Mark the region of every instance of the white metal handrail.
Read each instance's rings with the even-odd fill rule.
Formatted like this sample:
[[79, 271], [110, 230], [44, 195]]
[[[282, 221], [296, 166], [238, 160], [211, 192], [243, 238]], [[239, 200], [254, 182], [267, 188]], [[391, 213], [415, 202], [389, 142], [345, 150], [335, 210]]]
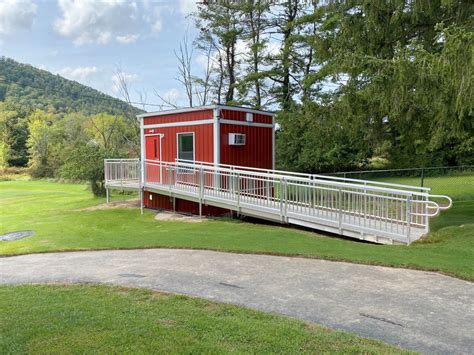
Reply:
[[306, 178], [310, 180], [319, 179], [339, 181], [371, 185], [386, 186], [396, 188], [401, 188], [407, 190], [423, 191], [428, 193], [432, 188], [427, 187], [421, 187], [403, 184], [397, 184], [377, 181], [357, 179], [344, 177], [338, 177], [329, 175], [317, 174], [311, 174], [278, 170], [257, 168], [224, 164], [216, 164], [208, 162], [198, 161], [193, 161], [182, 159], [174, 159], [178, 163], [184, 163], [194, 165], [214, 166], [240, 170], [262, 172], [273, 175], [296, 176]]
[[[261, 177], [265, 176], [270, 178], [279, 179], [283, 178], [288, 180], [311, 183], [313, 182], [341, 186], [354, 186], [363, 187], [364, 189], [391, 192], [403, 192], [408, 195], [413, 194], [421, 196], [428, 196], [428, 193], [424, 192], [411, 191], [411, 189], [420, 190], [420, 188], [408, 185], [388, 184], [391, 187], [387, 188], [376, 186], [371, 186], [372, 181], [365, 180], [349, 179], [349, 182], [339, 181], [339, 178], [335, 179], [325, 180], [326, 176], [318, 175], [307, 175], [314, 177], [313, 179], [308, 177], [302, 176], [298, 173], [294, 177], [290, 171], [288, 174], [282, 174], [278, 171], [269, 170], [271, 173], [266, 173], [263, 168], [261, 172], [255, 171], [252, 167], [247, 170], [243, 170], [238, 167], [232, 168], [233, 166], [228, 165], [228, 166], [213, 165], [210, 163], [206, 166], [199, 164], [201, 163], [179, 162], [166, 162], [167, 165], [172, 165], [190, 168], [203, 167], [207, 170], [219, 171], [231, 173], [238, 173], [242, 175], [254, 176]], [[152, 160], [146, 160], [146, 164], [159, 164], [159, 162]], [[396, 189], [393, 187], [402, 187], [407, 189]], [[386, 183], [376, 183], [376, 185], [382, 185]]]
[[[244, 208], [248, 211], [254, 211], [254, 215], [266, 214], [287, 223], [298, 221], [327, 225], [337, 229], [342, 234], [347, 230], [353, 230], [361, 233], [387, 237], [409, 243], [412, 235], [415, 231], [427, 231], [429, 226], [429, 218], [438, 215], [439, 211], [448, 208], [452, 205], [452, 200], [446, 195], [430, 195], [426, 192], [422, 192], [406, 189], [406, 185], [391, 184], [387, 186], [349, 180], [325, 179], [312, 175], [305, 176], [298, 173], [262, 170], [191, 162], [169, 162], [153, 160], [138, 161], [139, 160], [106, 160], [105, 165], [106, 184], [113, 184], [117, 185], [134, 182], [141, 186], [197, 199], [201, 207], [202, 203], [222, 205], [222, 203], [239, 212]], [[442, 207], [430, 198], [447, 198], [448, 205]], [[399, 185], [404, 188], [394, 188]]]
[[139, 183], [141, 182], [141, 178], [140, 174], [141, 168], [139, 159], [106, 159], [104, 162], [104, 176], [106, 185], [111, 182], [119, 182], [123, 186], [127, 184]]
[[[427, 212], [425, 213], [410, 213], [414, 216], [434, 217], [439, 214], [441, 209], [438, 203], [437, 203], [433, 201], [426, 201], [425, 203], [427, 206], [427, 210], [434, 208], [436, 212], [432, 213]], [[417, 202], [419, 201], [414, 201]]]
[[443, 198], [448, 200], [448, 205], [446, 206], [439, 206], [439, 208], [442, 212], [442, 210], [446, 210], [452, 207], [453, 202], [451, 198], [449, 196], [445, 195], [434, 195], [430, 194], [430, 198]]

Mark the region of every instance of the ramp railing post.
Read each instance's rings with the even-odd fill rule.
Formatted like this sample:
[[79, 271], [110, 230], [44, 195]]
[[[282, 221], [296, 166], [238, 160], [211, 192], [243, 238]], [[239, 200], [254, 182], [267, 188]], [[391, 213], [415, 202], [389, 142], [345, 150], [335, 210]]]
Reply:
[[338, 219], [339, 229], [339, 233], [342, 233], [342, 192], [340, 187], [339, 186], [338, 193], [338, 208], [339, 206], [338, 213]]
[[202, 205], [204, 194], [204, 179], [203, 168], [201, 167], [199, 171], [199, 216], [202, 216]]
[[108, 177], [108, 165], [106, 160], [104, 158], [104, 177], [105, 185], [107, 185]]
[[123, 193], [123, 179], [124, 175], [123, 168], [123, 163], [121, 160], [119, 163], [120, 174], [120, 178], [122, 191]]
[[236, 174], [236, 184], [237, 202], [237, 216], [240, 216], [240, 174]]
[[264, 192], [263, 192], [266, 196], [268, 202], [270, 199], [270, 183], [269, 178], [268, 176], [264, 178]]
[[143, 187], [140, 187], [139, 191], [140, 197], [140, 210], [142, 216], [144, 212], [144, 191]]
[[142, 173], [141, 175], [142, 167], [142, 166], [140, 162], [137, 162], [137, 169], [136, 169], [139, 179], [139, 185], [140, 205], [140, 212], [142, 216], [144, 212], [144, 183], [142, 179]]
[[169, 182], [168, 180], [169, 186], [169, 190], [171, 193], [172, 187], [171, 187], [172, 185], [172, 168], [170, 167], [168, 167], [168, 176]]
[[426, 197], [425, 195], [423, 206], [423, 213], [426, 215], [421, 218], [423, 218], [423, 222], [425, 225], [425, 233], [428, 233], [429, 231], [429, 217], [426, 217], [427, 214], [428, 216], [428, 203], [429, 199], [428, 194]]
[[288, 220], [287, 213], [287, 186], [286, 179], [282, 178], [280, 180], [280, 214], [281, 222], [285, 224]]
[[364, 227], [366, 227], [367, 223], [367, 210], [368, 206], [367, 193], [367, 182], [364, 182]]
[[411, 238], [411, 216], [412, 202], [412, 198], [413, 197], [409, 196], [407, 198], [406, 214], [407, 228], [407, 244], [410, 244]]

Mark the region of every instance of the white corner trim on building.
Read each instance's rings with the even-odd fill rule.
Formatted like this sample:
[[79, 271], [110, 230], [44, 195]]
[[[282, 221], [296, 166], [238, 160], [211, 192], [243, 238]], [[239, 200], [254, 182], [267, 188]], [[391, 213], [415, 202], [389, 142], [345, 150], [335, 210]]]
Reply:
[[217, 107], [213, 109], [213, 147], [214, 153], [213, 157], [214, 163], [216, 165], [220, 164], [220, 111]]

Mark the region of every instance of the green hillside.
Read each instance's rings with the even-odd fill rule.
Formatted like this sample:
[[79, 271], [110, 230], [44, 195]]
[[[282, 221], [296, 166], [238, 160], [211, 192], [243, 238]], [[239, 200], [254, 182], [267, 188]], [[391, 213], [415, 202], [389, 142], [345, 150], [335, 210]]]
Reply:
[[111, 114], [138, 113], [142, 110], [129, 105], [125, 102], [117, 99], [74, 81], [69, 80], [44, 70], [39, 69], [27, 64], [20, 63], [8, 58], [0, 57], [0, 102], [5, 102], [21, 108], [24, 110], [38, 109], [46, 110], [50, 107], [54, 107], [57, 112], [81, 112], [87, 114], [95, 114], [104, 112]]
[[[102, 143], [103, 153], [108, 156], [135, 156], [139, 140], [138, 135], [137, 122], [133, 116], [143, 111], [118, 99], [76, 82], [26, 64], [19, 63], [9, 58], [0, 57], [0, 170], [6, 167], [31, 167], [31, 173], [39, 177], [57, 177], [61, 167], [69, 155], [68, 151], [75, 151], [76, 146], [90, 142]], [[101, 137], [107, 137], [107, 142], [99, 142]]]

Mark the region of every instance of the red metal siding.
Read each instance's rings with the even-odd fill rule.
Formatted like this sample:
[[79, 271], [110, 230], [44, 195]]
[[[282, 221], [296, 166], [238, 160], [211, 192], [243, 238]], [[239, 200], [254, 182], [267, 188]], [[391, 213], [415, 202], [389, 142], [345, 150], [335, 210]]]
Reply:
[[[172, 201], [169, 196], [162, 195], [146, 191], [144, 193], [144, 204], [146, 208], [157, 209], [165, 209], [172, 210], [173, 206]], [[151, 195], [152, 199], [149, 199]]]
[[[271, 169], [273, 161], [273, 145], [272, 128], [225, 124], [220, 124], [220, 131], [221, 146], [220, 157], [220, 163], [233, 165], [253, 167], [267, 169]], [[229, 133], [242, 133], [246, 135], [246, 144], [242, 146], [235, 146], [229, 145]]]
[[[162, 161], [174, 162], [177, 157], [177, 133], [187, 133], [194, 132], [195, 156], [195, 160], [206, 162], [213, 162], [214, 155], [213, 148], [214, 150], [213, 137], [213, 124], [205, 124], [201, 125], [196, 125], [172, 127], [155, 128], [155, 133], [159, 133], [164, 134], [161, 144], [162, 144]], [[153, 146], [146, 145], [146, 155], [147, 157], [153, 154], [153, 153], [147, 151]]]
[[213, 119], [213, 109], [207, 110], [188, 112], [178, 113], [174, 113], [170, 112], [169, 114], [146, 117], [144, 119], [144, 125], [158, 124], [165, 123], [179, 122], [200, 120]]
[[[220, 128], [220, 153], [220, 163], [225, 164], [271, 169], [273, 164], [273, 129], [269, 127], [258, 127], [251, 125], [237, 125], [221, 123]], [[194, 133], [194, 144], [195, 160], [213, 163], [214, 159], [213, 124], [186, 125], [186, 121], [213, 119], [213, 110], [204, 110], [202, 111], [155, 116], [144, 118], [144, 125], [177, 122], [183, 122], [183, 126], [154, 128], [145, 128], [145, 134], [162, 134], [161, 144], [162, 160], [172, 162], [177, 158], [177, 133]], [[149, 192], [145, 192], [144, 204], [148, 208], [173, 210], [173, 204], [169, 197]], [[195, 214], [199, 214], [199, 203], [177, 199], [175, 199], [175, 211]], [[220, 115], [221, 119], [240, 121], [246, 121], [246, 112], [222, 109]], [[147, 158], [155, 157], [155, 141], [159, 144], [160, 138], [155, 135], [145, 138], [145, 154]], [[242, 133], [246, 135], [246, 144], [242, 146], [232, 146], [228, 144], [229, 133]], [[202, 214], [218, 216], [230, 212], [227, 210], [211, 206], [202, 206]], [[259, 123], [272, 124], [272, 115], [253, 113], [253, 122]], [[150, 174], [160, 175], [158, 173], [150, 170]], [[158, 156], [159, 147], [156, 148]], [[162, 182], [166, 184], [165, 177]]]
[[[156, 209], [160, 209], [173, 210], [173, 204], [172, 199], [168, 196], [163, 195], [151, 192], [145, 191], [144, 194], [144, 204], [146, 208]], [[175, 204], [175, 208], [176, 212], [185, 213], [189, 213], [197, 215], [199, 214], [199, 203], [176, 198]], [[205, 216], [219, 216], [230, 212], [229, 210], [213, 206], [203, 205], [202, 208], [202, 214]], [[152, 198], [150, 201], [150, 195]]]
[[[223, 119], [241, 121], [246, 121], [246, 112], [241, 111], [237, 111], [225, 109], [220, 110], [220, 118]], [[270, 115], [261, 114], [257, 113], [253, 113], [253, 122], [272, 124], [272, 116]]]
[[[189, 213], [197, 215], [199, 214], [199, 203], [191, 201], [180, 199], [176, 199], [176, 211], [183, 213]], [[213, 206], [207, 205], [202, 205], [202, 215], [207, 216], [219, 216], [230, 212], [229, 210]]]

